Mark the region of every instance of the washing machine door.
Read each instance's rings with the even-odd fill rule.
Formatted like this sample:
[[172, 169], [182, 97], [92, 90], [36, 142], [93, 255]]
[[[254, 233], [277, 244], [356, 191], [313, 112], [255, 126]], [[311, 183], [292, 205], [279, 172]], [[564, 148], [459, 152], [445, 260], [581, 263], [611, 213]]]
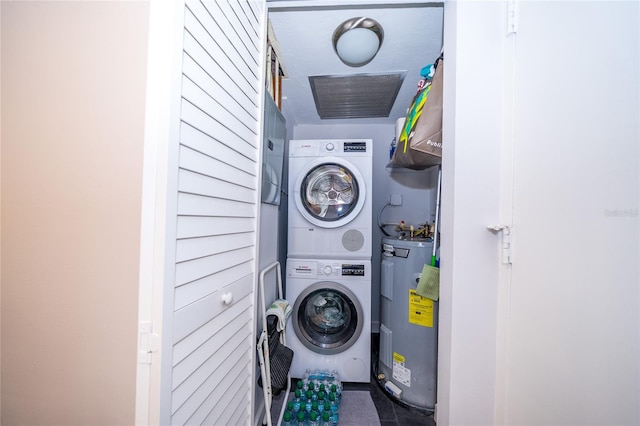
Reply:
[[299, 211], [310, 223], [323, 228], [336, 228], [345, 225], [357, 217], [363, 207], [365, 199], [365, 183], [363, 177], [356, 167], [345, 159], [326, 157], [312, 162], [299, 174], [295, 188], [295, 200]]
[[298, 297], [294, 305], [292, 315], [292, 323], [296, 334], [300, 341], [308, 348], [317, 353], [329, 355], [343, 352], [353, 345], [361, 335], [364, 320], [363, 309], [355, 295], [346, 287], [338, 283], [326, 281], [316, 283], [306, 288]]

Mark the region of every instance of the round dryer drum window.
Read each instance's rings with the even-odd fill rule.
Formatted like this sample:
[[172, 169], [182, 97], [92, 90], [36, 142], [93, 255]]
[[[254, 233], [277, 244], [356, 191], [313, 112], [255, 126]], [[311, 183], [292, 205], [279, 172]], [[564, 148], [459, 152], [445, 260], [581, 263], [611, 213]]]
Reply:
[[326, 163], [313, 168], [302, 180], [300, 191], [301, 201], [306, 211], [313, 217], [321, 221], [330, 222], [342, 220], [351, 214], [357, 206], [360, 195], [358, 181], [352, 172], [344, 166], [334, 163]]
[[340, 353], [352, 346], [360, 336], [364, 320], [362, 307], [352, 292], [343, 285], [333, 282], [321, 282], [312, 285], [300, 294], [294, 305], [293, 314], [293, 323], [296, 334], [304, 345], [317, 353], [330, 354]]

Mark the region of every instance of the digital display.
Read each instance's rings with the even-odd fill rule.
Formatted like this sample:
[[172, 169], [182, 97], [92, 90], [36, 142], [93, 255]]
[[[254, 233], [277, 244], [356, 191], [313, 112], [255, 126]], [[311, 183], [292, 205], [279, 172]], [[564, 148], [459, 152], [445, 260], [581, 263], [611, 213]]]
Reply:
[[366, 142], [345, 142], [343, 148], [343, 152], [366, 152]]
[[345, 276], [364, 276], [365, 274], [365, 266], [362, 264], [343, 264], [342, 267], [342, 275]]

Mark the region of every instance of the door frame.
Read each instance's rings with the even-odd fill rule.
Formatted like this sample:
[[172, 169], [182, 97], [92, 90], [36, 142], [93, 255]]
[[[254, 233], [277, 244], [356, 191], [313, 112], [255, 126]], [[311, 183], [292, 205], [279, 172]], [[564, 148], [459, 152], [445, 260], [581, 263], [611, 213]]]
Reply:
[[176, 177], [168, 175], [171, 170], [176, 170], [177, 156], [173, 150], [171, 141], [177, 140], [179, 132], [180, 110], [180, 88], [185, 1], [149, 2], [149, 28], [145, 119], [141, 224], [140, 265], [138, 315], [138, 362], [137, 367], [135, 425], [161, 425], [162, 353], [163, 339], [162, 328], [165, 315], [172, 309], [165, 309], [164, 288], [168, 280], [165, 249], [167, 242], [168, 211], [171, 207], [168, 195], [170, 187], [176, 185]]
[[[444, 49], [443, 140], [442, 188], [441, 215], [442, 219], [440, 252], [441, 256], [439, 319], [437, 420], [438, 424], [494, 425], [500, 423], [504, 394], [502, 383], [505, 372], [502, 361], [505, 356], [505, 292], [509, 286], [509, 266], [501, 263], [500, 235], [488, 231], [487, 226], [511, 224], [510, 197], [512, 162], [510, 155], [513, 139], [511, 110], [513, 73], [509, 55], [511, 42], [507, 36], [507, 2], [478, 2], [446, 1], [444, 13]], [[456, 259], [454, 265], [446, 259]]]
[[[501, 2], [470, 2], [446, 1], [444, 27], [445, 67], [443, 132], [448, 143], [444, 145], [442, 189], [442, 222], [441, 255], [443, 259], [456, 259], [456, 267], [444, 261], [441, 266], [441, 281], [437, 421], [442, 424], [495, 424], [498, 395], [496, 388], [503, 370], [497, 361], [500, 357], [498, 331], [498, 295], [506, 278], [499, 260], [499, 238], [486, 231], [486, 225], [510, 220], [501, 206], [501, 175], [509, 166], [503, 151], [506, 132], [502, 114], [505, 98], [502, 78], [505, 66], [503, 52], [506, 5]], [[151, 322], [158, 342], [162, 342], [163, 290], [166, 277], [164, 248], [166, 235], [167, 189], [169, 185], [170, 140], [177, 136], [178, 109], [179, 83], [184, 1], [174, 2], [151, 2], [143, 180], [139, 316], [140, 323]], [[136, 425], [160, 424], [161, 370], [160, 353], [153, 353], [153, 364], [138, 364], [136, 399]], [[489, 200], [480, 211], [464, 212], [465, 205], [476, 199]], [[412, 1], [370, 1], [370, 4], [398, 4]], [[482, 115], [468, 107], [478, 102], [483, 105]], [[485, 185], [479, 190], [477, 172], [482, 174]], [[486, 93], [503, 93], [498, 97], [488, 98]], [[482, 88], [474, 85], [483, 80]]]

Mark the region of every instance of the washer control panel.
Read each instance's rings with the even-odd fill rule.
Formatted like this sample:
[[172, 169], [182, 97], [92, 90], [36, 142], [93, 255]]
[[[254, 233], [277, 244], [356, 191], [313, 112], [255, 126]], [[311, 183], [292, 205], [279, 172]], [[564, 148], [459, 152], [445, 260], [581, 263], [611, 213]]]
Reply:
[[353, 278], [365, 277], [367, 269], [365, 263], [356, 263], [358, 262], [343, 263], [339, 261], [317, 260], [304, 260], [290, 259], [287, 263], [287, 277], [294, 278], [340, 277], [355, 277]]
[[341, 270], [343, 276], [365, 276], [365, 265], [363, 264], [343, 264]]
[[346, 152], [366, 152], [367, 149], [366, 142], [345, 142], [344, 145], [343, 151]]
[[365, 277], [365, 264], [348, 263], [350, 264], [342, 263], [324, 263], [318, 262], [319, 266], [318, 269], [319, 275], [330, 276], [342, 276]]
[[320, 139], [316, 140], [291, 140], [289, 147], [289, 158], [304, 157], [321, 157], [329, 155], [343, 156], [345, 153], [347, 157], [351, 156], [362, 157], [368, 157], [372, 156], [372, 145], [373, 141], [370, 139]]

